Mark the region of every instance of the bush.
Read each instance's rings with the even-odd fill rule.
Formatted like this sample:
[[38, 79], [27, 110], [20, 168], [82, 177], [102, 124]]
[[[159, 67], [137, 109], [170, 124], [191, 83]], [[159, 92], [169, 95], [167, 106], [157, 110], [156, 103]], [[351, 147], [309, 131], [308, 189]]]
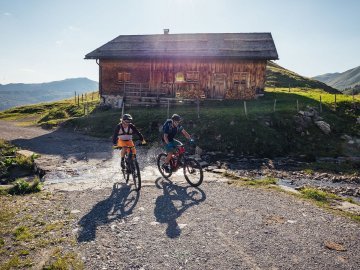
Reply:
[[16, 181], [14, 186], [13, 187], [9, 189], [8, 193], [14, 195], [20, 195], [38, 192], [41, 191], [41, 186], [40, 182], [38, 178], [36, 178], [31, 184], [28, 182], [22, 179]]

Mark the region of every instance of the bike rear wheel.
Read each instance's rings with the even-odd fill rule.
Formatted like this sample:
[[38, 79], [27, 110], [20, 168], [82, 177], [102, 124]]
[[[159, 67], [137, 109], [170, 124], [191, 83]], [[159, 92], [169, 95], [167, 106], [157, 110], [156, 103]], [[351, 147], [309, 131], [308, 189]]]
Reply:
[[168, 154], [162, 153], [158, 155], [157, 159], [157, 163], [158, 169], [161, 174], [164, 178], [168, 178], [172, 175], [172, 171], [168, 172], [167, 173], [163, 167], [164, 164], [167, 156], [167, 155]]
[[203, 180], [203, 170], [199, 162], [192, 158], [187, 158], [184, 163], [183, 168], [183, 170], [184, 176], [186, 180], [191, 186], [195, 187], [200, 186]]
[[141, 176], [138, 162], [136, 161], [138, 160], [134, 160], [131, 162], [132, 172], [132, 176], [134, 183], [135, 189], [138, 191], [140, 191], [141, 187]]

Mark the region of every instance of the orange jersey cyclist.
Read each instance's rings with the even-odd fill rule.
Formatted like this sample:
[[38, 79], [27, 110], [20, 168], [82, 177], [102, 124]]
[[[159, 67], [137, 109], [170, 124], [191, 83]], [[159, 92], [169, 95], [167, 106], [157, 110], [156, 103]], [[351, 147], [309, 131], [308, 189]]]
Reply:
[[[128, 147], [134, 147], [133, 138], [133, 134], [137, 135], [142, 142], [142, 144], [146, 144], [146, 141], [145, 141], [143, 136], [135, 126], [132, 122], [133, 120], [132, 116], [129, 114], [124, 114], [120, 122], [116, 127], [114, 131], [113, 138], [113, 146], [117, 146], [122, 148], [120, 153], [121, 157], [121, 166], [123, 170], [125, 167], [124, 158], [126, 151], [125, 153], [125, 148]], [[133, 148], [133, 154], [136, 154], [136, 150], [137, 149]]]

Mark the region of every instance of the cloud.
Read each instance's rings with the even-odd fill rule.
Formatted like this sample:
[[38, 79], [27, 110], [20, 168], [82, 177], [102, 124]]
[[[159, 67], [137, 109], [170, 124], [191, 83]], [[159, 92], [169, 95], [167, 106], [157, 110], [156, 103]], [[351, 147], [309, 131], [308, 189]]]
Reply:
[[6, 12], [4, 12], [3, 15], [6, 16], [12, 16], [12, 13]]
[[61, 47], [63, 45], [64, 41], [62, 40], [58, 40], [54, 43], [56, 43], [56, 46]]
[[29, 68], [21, 68], [20, 70], [21, 72], [30, 73], [36, 73], [36, 70]]
[[69, 26], [68, 25], [67, 30], [72, 32], [76, 32], [80, 31], [80, 28], [75, 26]]

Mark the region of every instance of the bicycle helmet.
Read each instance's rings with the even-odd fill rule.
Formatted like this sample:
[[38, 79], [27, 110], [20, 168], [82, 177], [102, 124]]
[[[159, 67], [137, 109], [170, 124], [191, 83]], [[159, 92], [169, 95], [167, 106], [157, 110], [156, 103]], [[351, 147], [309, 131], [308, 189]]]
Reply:
[[179, 122], [183, 119], [177, 114], [173, 114], [171, 118], [173, 121]]
[[129, 114], [124, 114], [122, 118], [122, 121], [131, 122], [132, 122], [133, 119], [131, 115]]

